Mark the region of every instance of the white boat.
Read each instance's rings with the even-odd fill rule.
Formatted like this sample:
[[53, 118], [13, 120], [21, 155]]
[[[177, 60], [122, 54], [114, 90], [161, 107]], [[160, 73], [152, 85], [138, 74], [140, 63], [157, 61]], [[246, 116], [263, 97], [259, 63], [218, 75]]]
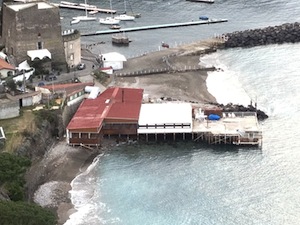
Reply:
[[133, 16], [127, 15], [126, 12], [127, 12], [126, 9], [127, 11], [126, 4], [126, 0], [124, 0], [124, 8], [125, 12], [124, 13], [119, 15], [120, 16], [116, 16], [116, 19], [123, 21], [131, 21], [135, 20], [135, 17]]
[[121, 15], [114, 17], [117, 19], [123, 21], [132, 21], [136, 19], [134, 18], [136, 17], [125, 14], [121, 14]]
[[112, 25], [119, 24], [120, 20], [118, 20], [112, 17], [107, 17], [105, 18], [99, 18], [99, 23], [108, 25]]
[[[80, 22], [81, 21], [93, 21], [97, 20], [97, 17], [92, 16], [88, 16], [88, 14], [87, 7], [85, 7], [85, 14], [86, 14], [85, 16], [81, 16], [73, 17], [71, 23], [72, 24], [76, 24]], [[85, 0], [85, 4], [83, 5], [87, 6], [86, 2], [86, 0]]]
[[95, 10], [87, 12], [91, 15], [97, 14], [99, 11]]
[[[114, 25], [119, 24], [120, 20], [115, 18], [112, 16], [111, 17], [101, 18], [99, 18], [99, 23], [101, 24], [110, 25]], [[112, 5], [111, 0], [110, 1], [110, 9], [112, 9]]]
[[74, 17], [70, 23], [72, 24], [70, 25], [75, 24], [76, 24], [80, 22], [80, 19], [76, 18], [74, 20]]

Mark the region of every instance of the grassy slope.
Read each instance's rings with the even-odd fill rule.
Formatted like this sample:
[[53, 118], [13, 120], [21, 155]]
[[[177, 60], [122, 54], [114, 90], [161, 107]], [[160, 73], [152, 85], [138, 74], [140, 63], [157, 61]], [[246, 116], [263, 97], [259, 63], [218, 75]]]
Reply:
[[12, 119], [0, 120], [0, 126], [2, 126], [3, 127], [6, 138], [6, 142], [4, 147], [4, 151], [9, 152], [13, 152], [17, 147], [21, 145], [24, 139], [23, 135], [25, 131], [26, 132], [31, 132], [35, 131], [36, 127], [34, 121], [34, 116], [31, 110], [26, 110], [26, 109], [21, 112], [19, 117], [13, 118]]

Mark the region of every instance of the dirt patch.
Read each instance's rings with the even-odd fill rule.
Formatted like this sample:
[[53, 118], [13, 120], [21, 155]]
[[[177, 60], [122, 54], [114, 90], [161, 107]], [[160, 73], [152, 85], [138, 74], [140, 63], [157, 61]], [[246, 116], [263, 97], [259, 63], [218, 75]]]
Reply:
[[[146, 54], [136, 58], [128, 59], [124, 64], [124, 69], [117, 71], [113, 81], [110, 85], [115, 86], [140, 88], [144, 88], [144, 93], [153, 98], [159, 98], [164, 97], [181, 100], [203, 102], [216, 102], [216, 100], [207, 90], [206, 82], [207, 74], [205, 68], [202, 70], [187, 70], [190, 68], [197, 68], [199, 65], [201, 55], [214, 51], [219, 44], [222, 44], [219, 39], [208, 39], [210, 40], [201, 41], [191, 44], [163, 50]], [[149, 75], [141, 75], [130, 77], [125, 77], [121, 74], [137, 73], [137, 71], [149, 71], [153, 70], [160, 71], [165, 69], [170, 71], [162, 73], [153, 73]]]

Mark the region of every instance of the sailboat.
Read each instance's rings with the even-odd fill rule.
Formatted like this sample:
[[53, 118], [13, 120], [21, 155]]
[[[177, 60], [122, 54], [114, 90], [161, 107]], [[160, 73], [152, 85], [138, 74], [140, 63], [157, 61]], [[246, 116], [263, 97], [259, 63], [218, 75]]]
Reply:
[[[99, 22], [100, 24], [113, 25], [119, 24], [120, 20], [115, 18], [112, 16], [111, 17], [101, 18], [99, 18]], [[110, 8], [112, 11], [112, 5], [111, 0], [110, 1]]]
[[122, 21], [131, 21], [135, 20], [135, 17], [133, 16], [127, 15], [126, 12], [126, 0], [124, 0], [124, 5], [125, 11], [124, 13], [119, 15], [119, 16], [116, 17], [116, 19], [118, 19]]
[[97, 18], [93, 16], [88, 16], [87, 8], [88, 6], [86, 2], [86, 0], [85, 0], [85, 4], [81, 4], [85, 6], [85, 14], [86, 14], [85, 16], [81, 16], [73, 17], [71, 23], [71, 24], [75, 24], [80, 22], [81, 21], [95, 21]]

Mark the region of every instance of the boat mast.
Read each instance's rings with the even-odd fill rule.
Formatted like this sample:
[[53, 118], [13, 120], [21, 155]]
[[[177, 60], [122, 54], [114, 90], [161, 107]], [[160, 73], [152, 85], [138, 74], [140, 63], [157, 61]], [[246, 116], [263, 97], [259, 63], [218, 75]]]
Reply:
[[87, 12], [87, 0], [85, 0], [85, 11], [86, 17], [88, 17]]

